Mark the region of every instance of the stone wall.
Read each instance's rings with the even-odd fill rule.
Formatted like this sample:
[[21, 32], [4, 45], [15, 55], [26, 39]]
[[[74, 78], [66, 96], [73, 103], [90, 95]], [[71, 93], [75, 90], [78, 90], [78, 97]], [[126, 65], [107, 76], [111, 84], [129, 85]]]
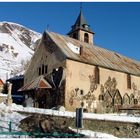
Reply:
[[[114, 135], [115, 136], [121, 138], [140, 138], [140, 123], [119, 122], [114, 121], [110, 121], [91, 119], [84, 119], [83, 122], [83, 129], [88, 130], [92, 130], [97, 132], [101, 132]], [[45, 115], [37, 114], [35, 114], [31, 116], [26, 118], [21, 121], [20, 128], [23, 130], [21, 131], [26, 131], [28, 132], [40, 130], [40, 123], [42, 123], [43, 127], [45, 132], [52, 130], [54, 133], [54, 128], [58, 128], [56, 129], [60, 131], [60, 130], [64, 131], [68, 129], [68, 127], [70, 127], [74, 128], [75, 126], [75, 118], [59, 116]]]
[[102, 132], [114, 135], [114, 136], [122, 138], [140, 138], [140, 123], [136, 123], [120, 122], [111, 121], [99, 120], [101, 121], [97, 120], [84, 120], [84, 129], [87, 129], [95, 131]]

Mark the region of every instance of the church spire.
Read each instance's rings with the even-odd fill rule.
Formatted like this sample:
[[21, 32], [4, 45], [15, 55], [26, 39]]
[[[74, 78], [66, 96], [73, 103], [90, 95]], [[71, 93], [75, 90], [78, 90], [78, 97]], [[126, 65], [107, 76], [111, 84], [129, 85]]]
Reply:
[[80, 29], [90, 32], [92, 32], [93, 33], [90, 27], [90, 25], [88, 25], [83, 15], [82, 8], [80, 8], [80, 12], [78, 17], [77, 18], [75, 24], [72, 26], [72, 30], [67, 34], [69, 34], [75, 30]]
[[[93, 44], [93, 39], [92, 39], [94, 32], [91, 30], [90, 25], [89, 26], [85, 19], [83, 15], [82, 6], [81, 4], [80, 8], [80, 12], [78, 16], [74, 25], [73, 25], [71, 30], [68, 34], [69, 36], [79, 40], [82, 41], [92, 44]], [[90, 41], [89, 39], [90, 37]]]

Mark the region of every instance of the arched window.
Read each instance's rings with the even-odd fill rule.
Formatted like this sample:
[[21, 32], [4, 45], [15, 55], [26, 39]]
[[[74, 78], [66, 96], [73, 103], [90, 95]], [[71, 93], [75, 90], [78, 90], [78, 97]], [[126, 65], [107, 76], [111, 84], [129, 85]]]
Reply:
[[131, 89], [131, 75], [129, 74], [127, 74], [127, 88], [130, 89]]
[[89, 43], [89, 37], [88, 33], [85, 33], [84, 36], [84, 42]]
[[95, 68], [95, 82], [96, 84], [100, 84], [100, 76], [99, 67], [97, 65]]

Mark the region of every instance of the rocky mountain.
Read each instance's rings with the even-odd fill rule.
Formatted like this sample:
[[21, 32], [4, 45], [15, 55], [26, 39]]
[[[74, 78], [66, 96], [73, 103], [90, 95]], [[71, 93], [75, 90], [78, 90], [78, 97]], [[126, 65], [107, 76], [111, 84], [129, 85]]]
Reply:
[[41, 38], [41, 34], [31, 30], [19, 24], [14, 23], [10, 22], [0, 22], [0, 78], [5, 81], [6, 79], [11, 77], [24, 71], [24, 65], [30, 60], [32, 55], [33, 55], [34, 51], [35, 42], [40, 38]]

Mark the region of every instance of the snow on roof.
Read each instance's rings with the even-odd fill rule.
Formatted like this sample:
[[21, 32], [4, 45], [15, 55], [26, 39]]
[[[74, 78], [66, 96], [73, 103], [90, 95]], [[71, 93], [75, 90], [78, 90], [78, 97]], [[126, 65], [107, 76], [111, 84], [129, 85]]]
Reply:
[[7, 80], [7, 81], [20, 80], [24, 78], [24, 75], [18, 75], [20, 76], [17, 75], [13, 77]]
[[0, 93], [0, 97], [7, 97], [7, 94]]
[[80, 47], [76, 46], [69, 42], [68, 41], [67, 45], [70, 49], [72, 51], [77, 54], [80, 54]]

